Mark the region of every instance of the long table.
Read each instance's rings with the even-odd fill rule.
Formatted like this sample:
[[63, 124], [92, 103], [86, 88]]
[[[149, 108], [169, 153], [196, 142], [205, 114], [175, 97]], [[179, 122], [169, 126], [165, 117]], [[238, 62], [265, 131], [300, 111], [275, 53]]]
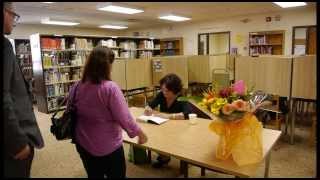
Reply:
[[[256, 175], [257, 170], [261, 163], [244, 166], [240, 167], [231, 159], [224, 161], [220, 160], [215, 157], [215, 151], [219, 138], [220, 137], [209, 130], [209, 124], [213, 121], [199, 118], [196, 125], [189, 124], [188, 120], [170, 120], [160, 125], [149, 124], [149, 123], [138, 122], [140, 126], [148, 136], [148, 142], [141, 145], [137, 143], [137, 137], [132, 139], [124, 132], [123, 134], [124, 142], [138, 146], [166, 155], [172, 156], [184, 162], [207, 169], [233, 175], [237, 177], [252, 177]], [[263, 129], [263, 157], [266, 164], [264, 177], [268, 177], [271, 150], [281, 135], [281, 131], [267, 129]], [[131, 107], [130, 111], [134, 117], [138, 117], [143, 113], [144, 109], [142, 108]]]

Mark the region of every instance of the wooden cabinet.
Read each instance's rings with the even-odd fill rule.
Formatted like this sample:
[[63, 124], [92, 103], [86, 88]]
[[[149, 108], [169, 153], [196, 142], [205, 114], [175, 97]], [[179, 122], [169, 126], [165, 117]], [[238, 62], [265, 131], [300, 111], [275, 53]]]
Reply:
[[183, 38], [166, 38], [164, 39], [160, 39], [160, 55], [163, 56], [181, 55], [183, 55]]
[[264, 54], [275, 55], [283, 55], [284, 53], [284, 31], [266, 31], [262, 32], [250, 32], [249, 35], [249, 55], [251, 56]]

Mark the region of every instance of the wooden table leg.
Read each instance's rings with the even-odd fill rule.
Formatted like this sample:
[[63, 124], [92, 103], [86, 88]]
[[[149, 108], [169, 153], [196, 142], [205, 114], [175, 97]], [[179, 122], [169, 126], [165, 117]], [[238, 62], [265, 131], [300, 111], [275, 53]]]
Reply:
[[150, 162], [151, 164], [151, 150], [147, 150], [148, 160], [147, 158], [149, 164]]
[[182, 160], [180, 160], [180, 173], [184, 175], [184, 178], [188, 178], [188, 163]]
[[205, 168], [201, 167], [201, 176], [205, 176]]
[[287, 135], [288, 124], [289, 116], [288, 118], [289, 114], [286, 114], [285, 117], [285, 135]]
[[291, 119], [290, 132], [290, 144], [293, 145], [294, 143], [294, 130], [295, 126], [296, 112], [296, 100], [293, 100], [291, 115]]
[[267, 178], [269, 177], [269, 174], [270, 160], [272, 148], [266, 157], [265, 164], [265, 172], [264, 177]]

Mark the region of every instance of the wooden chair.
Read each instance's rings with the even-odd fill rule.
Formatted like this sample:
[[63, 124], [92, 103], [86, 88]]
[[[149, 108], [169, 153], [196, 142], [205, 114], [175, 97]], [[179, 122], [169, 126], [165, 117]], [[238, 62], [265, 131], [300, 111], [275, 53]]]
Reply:
[[212, 80], [213, 84], [216, 83], [219, 87], [224, 88], [230, 86], [230, 74], [228, 70], [229, 69], [222, 69], [218, 68], [216, 69], [212, 69]]

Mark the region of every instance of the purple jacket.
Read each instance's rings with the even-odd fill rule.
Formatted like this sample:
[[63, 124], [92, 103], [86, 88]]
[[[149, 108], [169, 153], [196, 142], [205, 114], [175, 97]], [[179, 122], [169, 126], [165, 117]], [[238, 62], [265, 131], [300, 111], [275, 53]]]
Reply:
[[[123, 94], [118, 85], [112, 81], [102, 81], [101, 84], [93, 84], [89, 82], [80, 83], [78, 87], [75, 99], [75, 104], [77, 108], [76, 142], [79, 144], [91, 154], [95, 156], [102, 156], [110, 154], [121, 146], [123, 142], [122, 133], [122, 128], [127, 132], [128, 136], [132, 138], [138, 135], [141, 130], [132, 116], [129, 110]], [[70, 89], [70, 94], [73, 93], [75, 85]]]

